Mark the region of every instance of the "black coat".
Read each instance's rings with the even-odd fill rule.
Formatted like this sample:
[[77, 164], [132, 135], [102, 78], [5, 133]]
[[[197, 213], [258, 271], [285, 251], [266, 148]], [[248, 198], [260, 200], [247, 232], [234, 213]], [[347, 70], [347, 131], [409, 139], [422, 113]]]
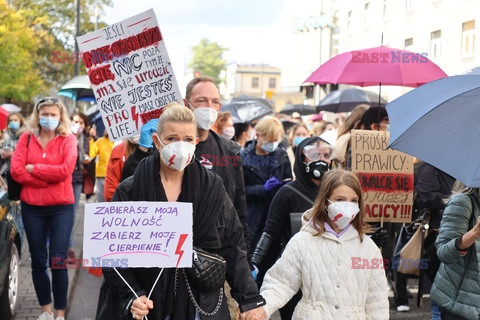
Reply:
[[[232, 295], [241, 307], [254, 302], [262, 302], [263, 298], [259, 294], [246, 259], [246, 250], [243, 238], [243, 230], [230, 200], [218, 176], [205, 169], [197, 160], [186, 167], [182, 183], [182, 190], [177, 201], [182, 202], [192, 202], [194, 217], [193, 231], [194, 245], [221, 254], [227, 260], [227, 280], [232, 289]], [[189, 299], [183, 277], [179, 274], [175, 293], [175, 268], [164, 269], [152, 295], [154, 306], [147, 317], [151, 320], [163, 320], [169, 313], [172, 320], [194, 320], [195, 308]], [[142, 160], [136, 170], [134, 176], [128, 178], [120, 184], [115, 193], [112, 201], [167, 201], [159, 176], [160, 160], [159, 152], [155, 151], [153, 155]], [[121, 320], [124, 308], [129, 315], [129, 307], [125, 307], [125, 301], [131, 301], [135, 297], [113, 269], [104, 269], [105, 280], [99, 300], [96, 319]], [[156, 268], [126, 268], [119, 271], [138, 294], [149, 292], [160, 270]], [[193, 293], [202, 308], [208, 311], [213, 310], [218, 300], [218, 292], [202, 292], [192, 286]], [[220, 309], [216, 315], [207, 319], [229, 319], [229, 314], [225, 296]]]
[[[247, 209], [243, 176], [243, 170], [241, 165], [240, 152], [240, 146], [235, 142], [224, 138], [216, 134], [214, 131], [210, 130], [209, 133], [220, 149], [221, 156], [227, 156], [229, 160], [226, 166], [213, 166], [211, 170], [222, 178], [223, 184], [234, 206], [237, 215], [243, 227], [244, 233], [244, 239], [247, 246], [247, 257], [250, 265], [251, 257], [249, 242], [249, 235], [247, 223]], [[135, 172], [136, 167], [141, 160], [154, 152], [151, 147], [146, 153], [137, 147], [134, 153], [126, 160], [122, 173], [122, 180], [127, 178]], [[209, 152], [207, 149], [203, 151]]]
[[210, 130], [209, 133], [217, 143], [220, 149], [222, 156], [226, 155], [230, 159], [227, 166], [213, 166], [212, 171], [219, 175], [222, 178], [223, 184], [234, 206], [237, 215], [242, 225], [244, 232], [244, 239], [247, 246], [247, 255], [249, 264], [251, 260], [250, 245], [250, 237], [247, 222], [247, 205], [246, 201], [243, 170], [241, 164], [240, 153], [241, 147], [236, 142], [227, 139], [218, 135], [214, 131]]
[[[276, 148], [273, 152], [268, 155], [270, 159], [268, 163], [258, 164], [252, 158], [256, 156], [255, 150], [256, 140], [252, 140], [241, 152], [242, 164], [243, 168], [247, 206], [247, 221], [249, 229], [250, 239], [250, 247], [254, 249], [262, 233], [267, 217], [270, 204], [278, 189], [266, 192], [263, 186], [270, 177], [275, 177], [280, 181], [287, 179], [292, 179], [292, 174], [290, 162], [285, 149], [280, 146]], [[260, 166], [268, 166], [268, 177], [263, 177]]]
[[442, 213], [445, 206], [443, 199], [447, 199], [451, 194], [451, 192], [455, 179], [446, 173], [427, 163], [421, 163], [416, 177], [415, 186], [415, 208], [419, 211], [425, 208], [430, 211], [430, 228], [439, 228], [442, 216]]
[[296, 179], [288, 184], [299, 191], [311, 201], [308, 201], [286, 186], [282, 186], [276, 194], [273, 199], [270, 206], [266, 223], [263, 232], [268, 234], [269, 241], [260, 241], [255, 250], [254, 261], [259, 268], [262, 275], [268, 270], [279, 257], [285, 246], [292, 236], [291, 232], [290, 213], [300, 212], [304, 212], [312, 207], [318, 193], [319, 187], [315, 184], [310, 176], [306, 172], [306, 167], [302, 153], [303, 147], [317, 140], [322, 140], [318, 137], [311, 137], [302, 141], [296, 149], [295, 154], [294, 172]]

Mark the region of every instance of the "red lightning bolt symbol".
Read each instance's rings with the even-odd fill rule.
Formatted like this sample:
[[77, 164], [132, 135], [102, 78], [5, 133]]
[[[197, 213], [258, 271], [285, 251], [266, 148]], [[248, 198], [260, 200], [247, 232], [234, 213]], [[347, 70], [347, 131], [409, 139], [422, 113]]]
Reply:
[[136, 125], [136, 129], [138, 130], [138, 120], [139, 114], [137, 114], [136, 110], [136, 106], [132, 106], [131, 109], [132, 118]]
[[338, 214], [334, 217], [333, 222], [335, 222], [344, 215], [340, 213]]
[[178, 267], [178, 265], [184, 253], [184, 250], [181, 250], [182, 247], [188, 235], [189, 234], [181, 234], [178, 242], [177, 247], [175, 251], [175, 254], [179, 255], [177, 262], [176, 267]]
[[174, 164], [174, 160], [176, 156], [177, 155], [172, 155], [170, 159], [169, 160], [169, 165], [167, 166], [170, 166]]

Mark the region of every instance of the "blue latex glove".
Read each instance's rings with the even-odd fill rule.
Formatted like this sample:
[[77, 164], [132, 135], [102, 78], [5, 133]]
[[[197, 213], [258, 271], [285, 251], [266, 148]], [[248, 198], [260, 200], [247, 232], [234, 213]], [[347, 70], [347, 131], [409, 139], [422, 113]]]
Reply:
[[145, 148], [151, 148], [153, 143], [153, 139], [152, 137], [153, 133], [155, 133], [157, 127], [158, 121], [158, 119], [152, 119], [142, 126], [139, 141], [139, 145]]
[[255, 281], [257, 278], [257, 276], [258, 274], [256, 269], [252, 269], [254, 270], [251, 270], [252, 275]]
[[266, 192], [268, 192], [283, 185], [283, 183], [275, 177], [270, 177], [272, 178], [268, 179], [264, 185], [264, 188]]

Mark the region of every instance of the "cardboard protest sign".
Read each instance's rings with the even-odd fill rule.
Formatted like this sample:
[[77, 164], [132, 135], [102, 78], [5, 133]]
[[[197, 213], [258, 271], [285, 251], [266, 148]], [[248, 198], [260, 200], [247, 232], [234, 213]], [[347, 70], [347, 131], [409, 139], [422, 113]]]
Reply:
[[371, 222], [377, 222], [382, 220], [382, 216], [384, 222], [411, 222], [414, 190], [413, 171], [413, 157], [404, 153], [388, 148], [388, 141], [389, 137], [388, 132], [382, 131], [352, 130], [351, 144], [352, 158], [352, 171], [356, 173], [360, 180], [364, 194], [364, 199], [366, 214], [366, 221]]
[[110, 140], [115, 141], [137, 134], [142, 126], [151, 119], [159, 117], [161, 108], [173, 101], [184, 104], [153, 9], [97, 31], [92, 32], [77, 38], [83, 61], [97, 101], [105, 127], [108, 131]]
[[105, 202], [103, 203], [87, 203], [85, 207], [83, 253], [83, 266], [96, 267], [192, 267], [192, 230], [193, 219], [191, 203], [171, 202]]

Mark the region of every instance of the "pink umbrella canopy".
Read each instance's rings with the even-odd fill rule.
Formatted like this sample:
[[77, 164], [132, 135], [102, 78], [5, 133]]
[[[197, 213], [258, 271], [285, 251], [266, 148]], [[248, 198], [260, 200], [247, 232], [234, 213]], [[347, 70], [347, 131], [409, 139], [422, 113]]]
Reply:
[[417, 87], [423, 84], [442, 78], [447, 77], [446, 73], [426, 56], [416, 53], [384, 46], [347, 52], [338, 55], [330, 59], [322, 65], [304, 81], [319, 84], [348, 84], [360, 86], [387, 85], [393, 85], [413, 87]]

